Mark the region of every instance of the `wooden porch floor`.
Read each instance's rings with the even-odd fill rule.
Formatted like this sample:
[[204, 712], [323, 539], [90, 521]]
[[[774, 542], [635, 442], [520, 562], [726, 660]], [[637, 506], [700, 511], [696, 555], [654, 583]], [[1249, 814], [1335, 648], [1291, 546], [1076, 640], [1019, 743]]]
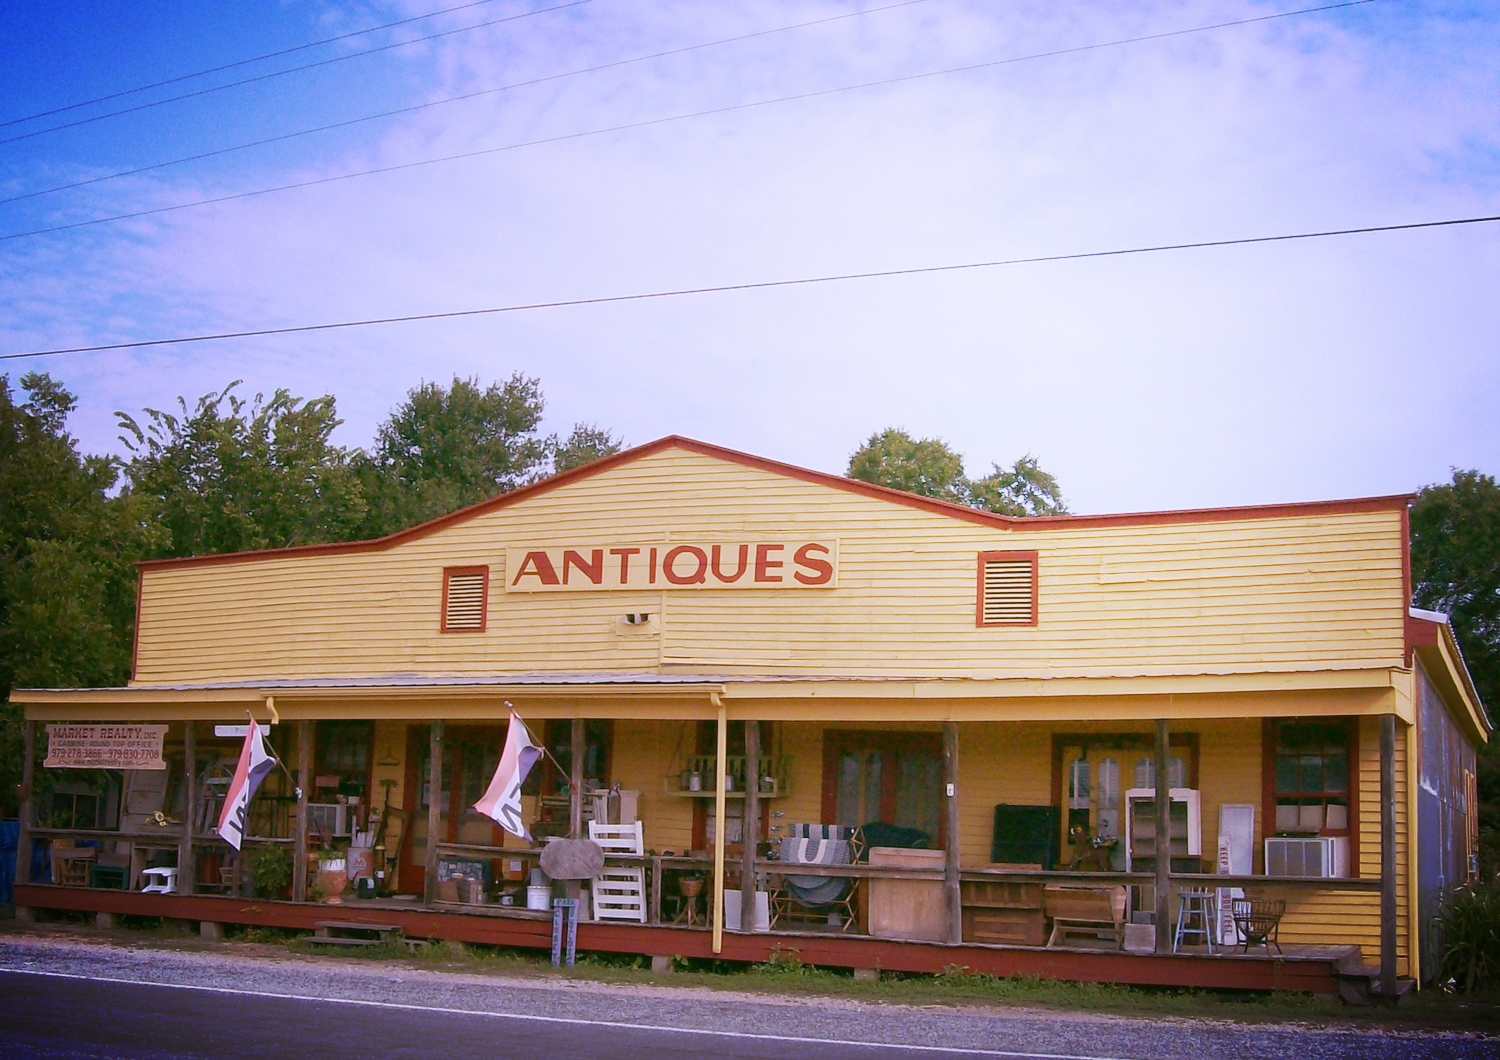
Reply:
[[[703, 927], [580, 922], [576, 944], [583, 951], [763, 962], [776, 951], [795, 950], [802, 962], [819, 966], [936, 974], [955, 964], [975, 973], [1149, 986], [1339, 993], [1341, 979], [1362, 974], [1358, 947], [1283, 945], [1284, 955], [1221, 953], [1136, 954], [1117, 951], [901, 941], [816, 931], [724, 932], [722, 953], [712, 954], [712, 933]], [[18, 908], [77, 911], [307, 930], [332, 917], [399, 925], [408, 937], [544, 950], [551, 948], [551, 914], [499, 906], [425, 907], [407, 901], [349, 899], [338, 905], [255, 900], [217, 895], [176, 895], [37, 884], [17, 884], [14, 901]]]

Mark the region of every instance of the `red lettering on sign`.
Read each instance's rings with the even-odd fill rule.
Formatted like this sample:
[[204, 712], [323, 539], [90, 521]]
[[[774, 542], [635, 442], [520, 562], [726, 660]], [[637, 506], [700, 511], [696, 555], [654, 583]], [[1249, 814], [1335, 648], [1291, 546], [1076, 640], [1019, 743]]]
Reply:
[[649, 550], [649, 575], [648, 580], [649, 584], [655, 584], [656, 580], [658, 549], [654, 547]]
[[594, 549], [591, 554], [591, 560], [586, 563], [579, 552], [572, 550], [564, 550], [563, 560], [562, 583], [568, 585], [570, 569], [575, 567], [588, 578], [591, 583], [597, 585], [602, 584], [603, 570], [603, 549]]
[[628, 586], [629, 578], [629, 557], [640, 554], [640, 548], [615, 548], [610, 550], [610, 555], [620, 557], [620, 565], [619, 584]]
[[517, 584], [523, 576], [530, 575], [538, 577], [541, 584], [546, 585], [559, 585], [559, 578], [547, 554], [542, 551], [533, 551], [526, 554], [512, 582], [513, 586]]
[[778, 544], [756, 544], [754, 581], [778, 583], [783, 581], [782, 575], [769, 576], [769, 572], [773, 569], [778, 569], [784, 566], [783, 561], [770, 559], [769, 554], [772, 550], [783, 551], [786, 546]]
[[[668, 582], [677, 585], [702, 584], [706, 583], [706, 573], [708, 565], [708, 558], [702, 549], [692, 546], [677, 546], [668, 551], [663, 558], [662, 571]], [[697, 566], [695, 571], [685, 576], [677, 573], [674, 569], [674, 562], [682, 555], [690, 555], [696, 560]]]
[[817, 573], [805, 574], [800, 570], [794, 573], [795, 580], [806, 585], [814, 585], [829, 584], [833, 574], [833, 566], [827, 559], [815, 558], [810, 554], [816, 551], [827, 557], [831, 551], [825, 546], [814, 543], [808, 543], [800, 547], [794, 555], [795, 563]]
[[721, 568], [721, 554], [722, 546], [718, 545], [712, 546], [711, 555], [711, 564], [713, 573], [716, 579], [723, 583], [731, 584], [739, 580], [747, 570], [749, 545], [741, 544], [738, 551], [738, 567], [732, 576], [725, 575]]

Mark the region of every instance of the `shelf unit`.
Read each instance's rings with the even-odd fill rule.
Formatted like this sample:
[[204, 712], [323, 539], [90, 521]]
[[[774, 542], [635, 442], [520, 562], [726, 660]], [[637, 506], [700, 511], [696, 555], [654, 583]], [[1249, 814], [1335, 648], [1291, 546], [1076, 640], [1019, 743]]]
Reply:
[[[1157, 855], [1156, 792], [1150, 788], [1133, 788], [1126, 791], [1125, 839], [1127, 862], [1131, 871], [1148, 871], [1154, 866]], [[1179, 871], [1177, 862], [1187, 859], [1202, 859], [1201, 794], [1197, 789], [1173, 788], [1169, 790], [1170, 810], [1169, 856], [1173, 862], [1173, 871]]]
[[1043, 885], [1037, 882], [992, 880], [988, 881], [963, 881], [960, 885], [963, 941], [976, 943], [1039, 946], [1045, 945], [1047, 937], [1043, 903]]
[[[663, 777], [663, 793], [669, 796], [693, 798], [713, 798], [716, 767], [716, 755], [693, 755], [686, 757], [682, 773]], [[790, 769], [790, 756], [760, 756], [757, 760], [761, 782], [759, 793], [762, 799], [787, 797], [791, 792]], [[746, 755], [726, 755], [726, 776], [732, 779], [733, 786], [724, 792], [727, 799], [741, 799], [745, 797], [746, 767]], [[694, 773], [699, 777], [699, 787], [694, 790], [689, 779]]]

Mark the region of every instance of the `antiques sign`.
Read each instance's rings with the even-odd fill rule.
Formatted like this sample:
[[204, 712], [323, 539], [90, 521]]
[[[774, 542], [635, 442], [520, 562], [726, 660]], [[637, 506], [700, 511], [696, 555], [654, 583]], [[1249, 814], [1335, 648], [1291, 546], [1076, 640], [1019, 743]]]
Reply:
[[662, 589], [783, 589], [836, 588], [838, 579], [838, 539], [810, 540], [803, 538], [723, 542], [689, 541], [636, 545], [550, 546], [506, 549], [506, 592], [536, 592]]
[[161, 770], [167, 768], [163, 756], [163, 744], [167, 725], [51, 724], [47, 726], [48, 750], [43, 765], [48, 768], [93, 768]]

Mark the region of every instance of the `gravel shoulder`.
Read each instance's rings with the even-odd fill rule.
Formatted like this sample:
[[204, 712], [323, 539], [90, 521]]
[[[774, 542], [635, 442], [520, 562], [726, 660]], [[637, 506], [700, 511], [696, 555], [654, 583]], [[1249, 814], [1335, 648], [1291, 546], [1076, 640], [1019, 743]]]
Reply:
[[604, 982], [549, 973], [521, 974], [458, 960], [447, 966], [431, 959], [375, 961], [351, 957], [299, 954], [279, 945], [103, 931], [71, 925], [26, 925], [0, 924], [0, 968], [24, 972], [115, 979], [311, 998], [341, 999], [470, 1011], [804, 1038], [992, 1049], [1078, 1057], [1192, 1057], [1232, 1055], [1244, 1060], [1266, 1057], [1492, 1057], [1500, 1053], [1500, 1036], [1479, 1032], [1364, 1024], [1247, 1023], [1177, 1017], [1111, 1015], [976, 1003], [922, 1004], [829, 997], [819, 993], [743, 991], [651, 983]]

